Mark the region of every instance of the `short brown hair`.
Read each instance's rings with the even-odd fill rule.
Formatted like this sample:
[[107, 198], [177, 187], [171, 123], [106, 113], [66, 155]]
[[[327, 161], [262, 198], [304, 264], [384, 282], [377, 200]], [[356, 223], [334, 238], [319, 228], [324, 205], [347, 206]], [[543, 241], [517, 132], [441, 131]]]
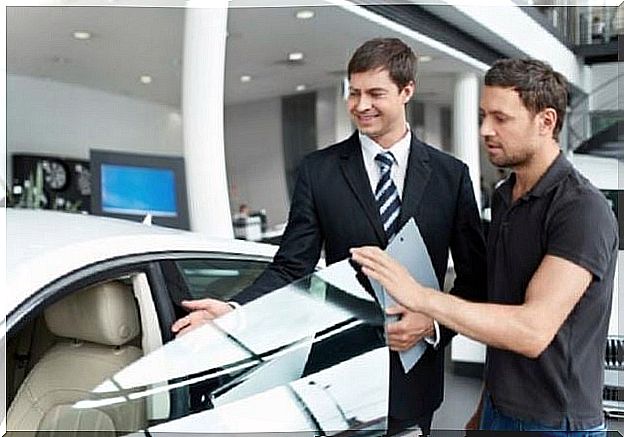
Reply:
[[416, 72], [416, 57], [411, 48], [398, 38], [376, 38], [366, 42], [357, 49], [351, 58], [348, 65], [348, 77], [355, 73], [360, 73], [378, 69], [387, 69], [391, 79], [398, 87], [401, 90], [414, 80]]
[[553, 108], [557, 114], [557, 120], [553, 132], [553, 138], [557, 140], [562, 127], [565, 116], [568, 98], [568, 83], [563, 75], [553, 70], [549, 64], [538, 60], [530, 59], [503, 59], [495, 62], [485, 75], [485, 86], [512, 88], [517, 91], [525, 107], [534, 115], [547, 108]]

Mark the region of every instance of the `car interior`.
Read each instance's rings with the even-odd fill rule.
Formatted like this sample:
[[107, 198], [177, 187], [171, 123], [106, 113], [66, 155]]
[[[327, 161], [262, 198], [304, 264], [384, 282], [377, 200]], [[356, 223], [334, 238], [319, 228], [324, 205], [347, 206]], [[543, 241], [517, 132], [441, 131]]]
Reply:
[[[71, 407], [80, 401], [94, 398], [93, 389], [133, 362], [162, 346], [163, 340], [159, 326], [157, 313], [146, 274], [134, 273], [111, 279], [76, 291], [39, 311], [38, 315], [25, 323], [16, 331], [9, 333], [6, 354], [7, 378], [7, 430], [36, 433], [49, 430], [94, 430], [117, 434], [135, 431], [178, 415], [180, 406], [172, 403], [168, 392], [160, 392], [138, 400], [105, 407], [77, 409]], [[167, 278], [177, 278], [179, 283], [167, 285], [174, 301], [186, 298], [206, 297], [207, 289], [222, 299], [248, 284], [264, 269], [265, 262], [240, 263], [236, 261], [191, 260], [184, 262], [162, 262]], [[174, 398], [185, 403], [184, 414], [209, 408], [205, 401], [206, 388], [199, 384], [189, 394], [178, 391]], [[189, 282], [204, 280], [207, 276], [211, 283], [195, 284], [196, 293], [189, 292]], [[186, 314], [178, 307], [179, 316]]]
[[7, 413], [7, 429], [12, 431], [71, 430], [96, 430], [113, 434], [122, 431], [133, 431], [144, 427], [146, 419], [146, 406], [144, 398], [101, 408], [76, 409], [71, 406], [81, 400], [88, 399], [93, 388], [143, 355], [141, 347], [141, 322], [138, 308], [130, 281], [115, 280], [98, 284], [70, 295], [44, 309], [43, 314], [22, 328], [7, 344], [7, 402], [10, 406]]
[[[185, 381], [186, 377], [169, 381], [174, 387], [157, 383], [148, 387], [134, 387], [126, 393], [114, 377], [133, 363], [163, 346], [163, 336], [159, 327], [158, 316], [147, 275], [141, 271], [120, 276], [110, 275], [111, 279], [75, 290], [61, 299], [37, 310], [36, 315], [8, 334], [6, 357], [7, 375], [7, 429], [10, 433], [17, 431], [24, 435], [63, 431], [99, 431], [107, 435], [119, 435], [143, 429], [190, 414], [214, 408], [212, 399], [250, 376], [242, 370], [234, 370], [219, 377]], [[255, 261], [249, 265], [236, 261], [217, 263], [212, 260], [191, 260], [187, 262], [163, 262], [167, 289], [179, 316], [184, 313], [176, 303], [185, 298], [203, 297], [218, 292], [216, 297], [226, 296], [249, 284], [266, 264]], [[375, 326], [368, 324], [354, 324], [351, 328], [349, 319], [318, 334], [302, 370], [302, 378], [384, 345], [383, 337]], [[361, 309], [344, 292], [324, 288], [324, 300], [345, 308], [364, 320], [373, 320], [379, 316], [376, 306], [369, 302]], [[102, 383], [115, 385], [113, 395], [120, 398], [119, 403], [111, 403], [110, 392], [99, 398], [97, 389]], [[203, 288], [202, 296], [190, 292], [191, 283], [198, 293]], [[306, 290], [313, 287], [305, 281], [299, 286]]]

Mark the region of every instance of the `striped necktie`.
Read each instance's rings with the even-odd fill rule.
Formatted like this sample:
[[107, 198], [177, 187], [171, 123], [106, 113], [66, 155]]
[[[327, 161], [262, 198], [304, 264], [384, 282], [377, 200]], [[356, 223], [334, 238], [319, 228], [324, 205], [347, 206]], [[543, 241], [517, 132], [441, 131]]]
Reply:
[[401, 204], [397, 187], [391, 177], [391, 168], [395, 161], [393, 154], [389, 152], [380, 153], [375, 156], [375, 160], [379, 168], [380, 174], [380, 178], [375, 191], [376, 202], [388, 241], [390, 241], [398, 231], [400, 208]]

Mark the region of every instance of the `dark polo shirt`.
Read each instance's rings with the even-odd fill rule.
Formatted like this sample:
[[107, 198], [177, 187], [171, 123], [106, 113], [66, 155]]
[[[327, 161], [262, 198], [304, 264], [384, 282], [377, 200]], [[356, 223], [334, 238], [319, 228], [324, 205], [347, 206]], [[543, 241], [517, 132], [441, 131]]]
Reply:
[[488, 347], [486, 364], [486, 387], [496, 408], [509, 416], [555, 426], [564, 425], [573, 430], [585, 429], [602, 424], [603, 360], [611, 306], [614, 272], [617, 259], [618, 235], [615, 217], [604, 196], [560, 154], [531, 191], [516, 201], [512, 202], [512, 189], [515, 182], [514, 173], [493, 195], [493, 215], [488, 241], [488, 302], [507, 304], [522, 304], [525, 299], [526, 287], [546, 254], [566, 259], [588, 270], [593, 276], [592, 282], [561, 327], [552, 342], [537, 359], [530, 359], [513, 352]]

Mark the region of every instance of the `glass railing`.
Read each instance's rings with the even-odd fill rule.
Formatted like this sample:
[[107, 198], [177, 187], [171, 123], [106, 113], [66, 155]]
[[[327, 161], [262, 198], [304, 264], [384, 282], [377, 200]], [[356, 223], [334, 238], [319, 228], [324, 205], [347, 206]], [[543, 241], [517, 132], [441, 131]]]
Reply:
[[[624, 6], [569, 6], [570, 1], [552, 0], [547, 2], [541, 1], [528, 2], [532, 7], [539, 12], [551, 28], [555, 30], [556, 34], [568, 44], [575, 46], [583, 45], [606, 44], [616, 40], [618, 34], [624, 33]], [[551, 6], [545, 3], [552, 3]]]

